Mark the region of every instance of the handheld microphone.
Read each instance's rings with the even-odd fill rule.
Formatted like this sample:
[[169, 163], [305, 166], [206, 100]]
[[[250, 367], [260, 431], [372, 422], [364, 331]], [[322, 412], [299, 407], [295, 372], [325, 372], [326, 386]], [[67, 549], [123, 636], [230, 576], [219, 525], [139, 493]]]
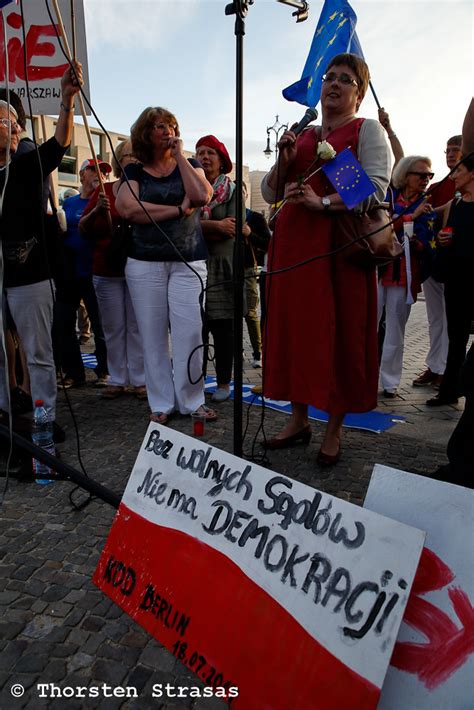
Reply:
[[[298, 124], [293, 124], [295, 125], [290, 128], [297, 137], [304, 129], [309, 123], [317, 119], [318, 115], [316, 108], [308, 108], [305, 113], [303, 117]], [[286, 141], [281, 147], [282, 148], [289, 146], [291, 143], [290, 141]]]
[[297, 136], [306, 128], [309, 123], [317, 119], [318, 115], [318, 111], [314, 108], [308, 108], [305, 113], [303, 117], [296, 126], [295, 128], [292, 128], [293, 133]]

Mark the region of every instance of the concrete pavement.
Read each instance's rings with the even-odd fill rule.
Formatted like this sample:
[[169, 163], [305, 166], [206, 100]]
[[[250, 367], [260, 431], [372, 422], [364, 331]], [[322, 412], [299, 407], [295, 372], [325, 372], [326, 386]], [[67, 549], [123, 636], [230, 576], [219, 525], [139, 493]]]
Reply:
[[[203, 687], [193, 674], [92, 585], [91, 579], [116, 511], [97, 499], [80, 512], [71, 507], [68, 496], [74, 486], [61, 482], [45, 486], [12, 480], [0, 514], [1, 567], [0, 592], [0, 710], [19, 708], [168, 708], [216, 709], [224, 706], [219, 700], [152, 699], [151, 691], [153, 683]], [[314, 460], [322, 438], [322, 425], [314, 424], [311, 444], [271, 453], [263, 465], [357, 504], [362, 504], [374, 462], [412, 471], [430, 471], [446, 461], [445, 445], [462, 411], [463, 399], [459, 405], [430, 410], [423, 403], [433, 392], [432, 388], [413, 389], [411, 381], [423, 368], [428, 341], [423, 302], [414, 306], [407, 331], [405, 369], [400, 395], [396, 400], [380, 400], [380, 409], [406, 415], [407, 421], [380, 435], [350, 430], [345, 435], [342, 460], [329, 472], [319, 470]], [[129, 395], [113, 401], [101, 401], [95, 388], [89, 386], [67, 392], [78, 425], [81, 459], [88, 474], [119, 493], [124, 489], [148, 424], [148, 406]], [[38, 697], [37, 683], [56, 684], [61, 687], [103, 685], [136, 687], [139, 699], [52, 699]], [[219, 420], [207, 426], [205, 440], [225, 450], [232, 451], [232, 402], [219, 405]], [[63, 459], [79, 469], [78, 444], [63, 392], [59, 397], [58, 420], [67, 429], [68, 439], [60, 448]], [[258, 445], [262, 409], [252, 408], [244, 446], [245, 454], [262, 453]], [[267, 437], [278, 432], [287, 416], [266, 409], [264, 425]], [[259, 383], [261, 371], [250, 368], [251, 354], [246, 347], [244, 380]], [[191, 435], [190, 418], [175, 417], [170, 426]], [[22, 684], [25, 693], [16, 699], [11, 692], [12, 684]], [[82, 500], [85, 494], [76, 491], [75, 498]]]

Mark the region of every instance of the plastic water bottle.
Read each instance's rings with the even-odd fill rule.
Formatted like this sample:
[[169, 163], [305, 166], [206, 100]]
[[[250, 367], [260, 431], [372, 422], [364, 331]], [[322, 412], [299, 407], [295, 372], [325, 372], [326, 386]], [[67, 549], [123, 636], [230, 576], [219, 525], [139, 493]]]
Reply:
[[[53, 439], [53, 426], [45, 409], [43, 400], [37, 399], [35, 404], [32, 428], [32, 440], [35, 445], [42, 448], [50, 454], [55, 456], [55, 447]], [[35, 475], [35, 479], [38, 484], [46, 484], [53, 483], [54, 473], [50, 467], [43, 463], [33, 458], [33, 470]]]

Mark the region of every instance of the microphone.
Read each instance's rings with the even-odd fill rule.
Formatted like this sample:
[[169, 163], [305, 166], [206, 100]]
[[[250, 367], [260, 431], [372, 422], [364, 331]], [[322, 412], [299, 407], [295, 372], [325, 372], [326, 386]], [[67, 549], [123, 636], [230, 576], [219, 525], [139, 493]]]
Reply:
[[[293, 124], [295, 125], [290, 128], [297, 137], [309, 123], [317, 119], [318, 115], [316, 108], [308, 108], [305, 113], [303, 117], [298, 124]], [[290, 141], [286, 141], [281, 147], [282, 149], [290, 145], [291, 143]]]
[[318, 115], [316, 108], [308, 108], [305, 113], [303, 117], [296, 126], [296, 127], [291, 129], [297, 137], [309, 123], [317, 119]]

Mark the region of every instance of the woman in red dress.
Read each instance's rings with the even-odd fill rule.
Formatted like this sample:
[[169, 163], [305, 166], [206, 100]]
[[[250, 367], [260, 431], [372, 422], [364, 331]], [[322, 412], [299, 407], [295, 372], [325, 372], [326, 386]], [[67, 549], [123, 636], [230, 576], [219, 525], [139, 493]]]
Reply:
[[332, 251], [332, 231], [337, 228], [338, 215], [347, 209], [321, 171], [303, 182], [301, 177], [308, 175], [324, 162], [317, 155], [320, 141], [327, 141], [337, 153], [349, 146], [376, 187], [375, 193], [357, 206], [356, 211], [362, 211], [383, 201], [388, 187], [391, 169], [390, 151], [378, 121], [356, 118], [356, 113], [368, 87], [369, 77], [368, 67], [362, 59], [352, 54], [339, 54], [332, 60], [324, 78], [321, 96], [322, 127], [308, 127], [297, 139], [292, 131], [286, 131], [279, 142], [279, 161], [263, 181], [262, 192], [267, 202], [274, 202], [284, 194], [286, 202], [278, 215], [269, 255], [269, 277], [267, 288], [268, 316], [265, 335], [264, 394], [268, 397], [292, 402], [292, 417], [282, 431], [264, 444], [269, 449], [283, 448], [299, 441], [309, 442], [311, 434], [307, 413], [309, 403], [329, 413], [329, 420], [318, 457], [320, 466], [333, 465], [339, 458], [343, 417], [348, 412], [364, 412], [375, 408], [377, 401], [378, 360], [377, 355], [377, 306], [375, 269], [367, 270], [352, 265], [342, 256], [324, 257], [282, 273], [271, 273]]

